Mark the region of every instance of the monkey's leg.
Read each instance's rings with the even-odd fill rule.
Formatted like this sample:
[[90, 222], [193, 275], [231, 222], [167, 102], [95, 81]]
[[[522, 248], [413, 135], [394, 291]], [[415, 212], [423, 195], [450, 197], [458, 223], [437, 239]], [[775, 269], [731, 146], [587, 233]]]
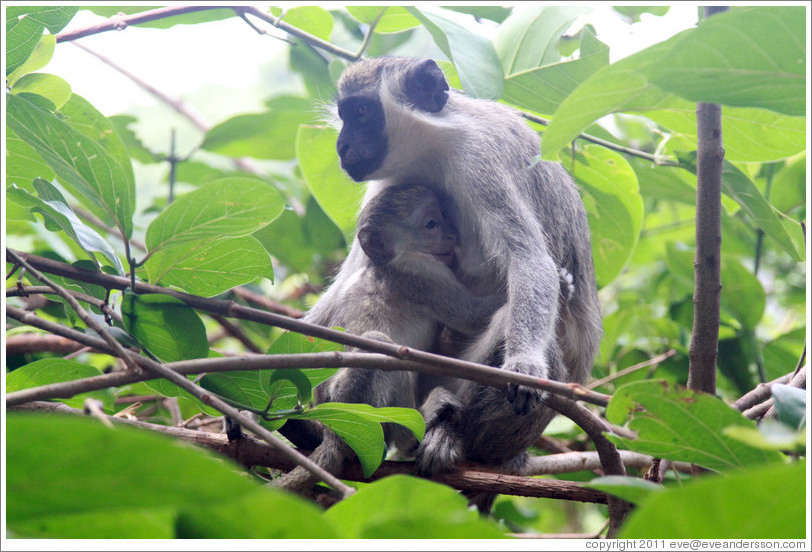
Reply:
[[423, 440], [418, 446], [415, 456], [418, 473], [426, 476], [449, 471], [462, 460], [464, 447], [460, 425], [462, 416], [463, 406], [458, 394], [442, 386], [437, 386], [430, 392], [420, 409], [425, 419], [426, 429]]
[[[335, 475], [341, 472], [347, 460], [354, 457], [354, 453], [346, 443], [332, 431], [324, 430], [322, 443], [311, 454], [309, 458], [330, 473]], [[301, 494], [307, 495], [312, 487], [320, 481], [310, 472], [302, 466], [298, 466], [272, 483], [274, 485]]]

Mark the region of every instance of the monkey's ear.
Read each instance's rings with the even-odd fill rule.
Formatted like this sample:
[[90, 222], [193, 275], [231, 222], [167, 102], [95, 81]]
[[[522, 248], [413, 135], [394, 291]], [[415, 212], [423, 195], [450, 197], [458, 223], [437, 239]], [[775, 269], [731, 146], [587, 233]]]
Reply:
[[442, 71], [433, 59], [425, 59], [411, 69], [405, 80], [405, 91], [409, 100], [414, 106], [423, 111], [434, 113], [441, 111], [447, 102], [449, 87]]
[[385, 265], [395, 257], [395, 250], [385, 237], [385, 233], [374, 229], [371, 225], [363, 225], [358, 229], [357, 233], [360, 244], [366, 255], [377, 265]]

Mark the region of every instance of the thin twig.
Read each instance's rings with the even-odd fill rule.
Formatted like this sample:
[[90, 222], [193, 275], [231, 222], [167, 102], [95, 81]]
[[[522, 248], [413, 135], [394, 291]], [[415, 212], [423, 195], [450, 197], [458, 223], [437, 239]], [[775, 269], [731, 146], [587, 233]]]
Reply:
[[[610, 142], [591, 135], [580, 133], [577, 138], [605, 147], [612, 150], [648, 160], [653, 162], [659, 166], [680, 166], [678, 162], [672, 158], [665, 157], [658, 155], [645, 152]], [[526, 119], [544, 126], [549, 126], [550, 120], [517, 108], [513, 108], [516, 113]]]
[[623, 369], [613, 374], [589, 383], [586, 387], [590, 389], [594, 389], [603, 385], [616, 379], [647, 367], [659, 365], [662, 362], [675, 355], [677, 350], [671, 349], [663, 353], [648, 360]]
[[[280, 18], [275, 17], [269, 13], [264, 12], [255, 7], [233, 7], [234, 11], [239, 15], [244, 14], [249, 14], [256, 17], [293, 36], [306, 41], [312, 46], [320, 49], [337, 56], [352, 61], [358, 61], [362, 56], [368, 43], [368, 39], [366, 38], [357, 52], [353, 52], [337, 46], [331, 43], [304, 31], [287, 23]], [[367, 34], [371, 34], [371, 29]], [[374, 29], [372, 25], [369, 28]]]
[[136, 75], [130, 72], [111, 59], [79, 43], [74, 43], [74, 45], [89, 54], [95, 57], [116, 71], [125, 76], [145, 91], [154, 96], [180, 114], [188, 120], [199, 130], [205, 133], [212, 127], [205, 119], [183, 100], [173, 98], [158, 89]]
[[254, 353], [261, 354], [265, 352], [257, 346], [242, 330], [240, 327], [219, 315], [212, 315], [212, 317], [225, 331], [229, 335], [237, 339], [248, 350]]
[[[115, 320], [121, 323], [122, 319], [105, 301], [77, 291], [69, 290], [64, 290], [69, 293], [76, 299], [94, 306], [104, 313], [116, 319]], [[53, 289], [47, 286], [21, 286], [23, 287], [10, 288], [6, 289], [6, 297], [13, 297], [33, 295], [59, 295]]]
[[109, 347], [114, 351], [116, 356], [122, 359], [127, 367], [134, 372], [138, 371], [137, 367], [121, 344], [112, 337], [106, 325], [100, 322], [82, 307], [76, 299], [66, 290], [45, 276], [12, 250], [7, 250], [7, 256], [9, 256], [26, 269], [33, 277], [51, 287], [57, 294], [61, 296], [76, 313], [88, 327], [98, 333]]
[[253, 304], [261, 307], [266, 310], [294, 318], [301, 318], [304, 314], [302, 311], [271, 300], [264, 296], [254, 292], [242, 286], [231, 289], [233, 294], [242, 299]]

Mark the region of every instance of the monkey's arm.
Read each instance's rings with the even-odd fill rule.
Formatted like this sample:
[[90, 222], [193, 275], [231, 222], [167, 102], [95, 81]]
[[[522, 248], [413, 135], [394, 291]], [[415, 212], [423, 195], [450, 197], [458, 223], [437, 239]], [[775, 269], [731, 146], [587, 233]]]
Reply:
[[477, 297], [457, 279], [453, 272], [444, 264], [431, 257], [414, 255], [407, 261], [401, 258], [386, 269], [387, 277], [398, 283], [397, 290], [399, 295], [409, 301], [426, 307], [434, 318], [443, 324], [459, 332], [471, 334], [479, 332], [484, 328], [495, 311], [505, 303], [504, 297], [493, 295]]
[[[514, 190], [502, 188], [503, 194], [492, 194], [486, 197], [493, 203], [479, 206], [479, 220], [486, 236], [486, 254], [503, 258], [504, 276], [507, 287], [507, 303], [505, 317], [499, 317], [503, 331], [485, 332], [482, 337], [494, 336], [499, 339], [504, 338], [505, 354], [503, 369], [546, 379], [555, 376], [551, 351], [555, 344], [561, 282], [558, 268], [549, 251], [545, 234], [528, 204]], [[544, 398], [539, 390], [511, 384], [508, 388], [508, 397], [518, 414], [526, 414]], [[498, 342], [479, 344], [480, 351], [494, 350]], [[481, 362], [485, 359], [471, 359]]]

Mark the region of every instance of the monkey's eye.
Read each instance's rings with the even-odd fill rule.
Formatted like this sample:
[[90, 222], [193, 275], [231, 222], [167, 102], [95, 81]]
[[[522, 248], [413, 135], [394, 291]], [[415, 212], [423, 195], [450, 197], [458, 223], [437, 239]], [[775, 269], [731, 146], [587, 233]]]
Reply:
[[359, 119], [364, 119], [366, 116], [369, 110], [368, 105], [364, 103], [360, 104], [356, 107], [356, 117]]
[[434, 229], [438, 225], [436, 221], [434, 220], [429, 220], [426, 225], [425, 228], [428, 229]]

